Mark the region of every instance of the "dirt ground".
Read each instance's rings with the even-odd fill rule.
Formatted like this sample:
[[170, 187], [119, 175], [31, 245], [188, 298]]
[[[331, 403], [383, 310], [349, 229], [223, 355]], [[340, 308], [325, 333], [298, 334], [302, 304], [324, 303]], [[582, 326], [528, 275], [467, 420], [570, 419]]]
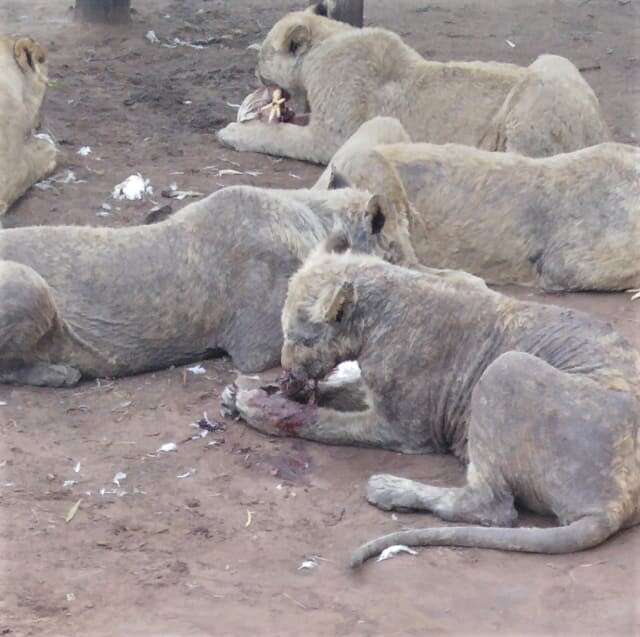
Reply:
[[[640, 635], [640, 530], [626, 531], [595, 550], [568, 556], [521, 555], [479, 550], [430, 549], [351, 572], [346, 567], [348, 552], [363, 540], [403, 526], [439, 524], [431, 516], [386, 514], [365, 504], [362, 487], [370, 473], [384, 471], [441, 484], [460, 483], [464, 471], [451, 457], [424, 457], [267, 438], [228, 420], [224, 431], [193, 441], [191, 424], [205, 413], [217, 419], [220, 390], [235, 374], [228, 360], [205, 361], [206, 375], [195, 375], [181, 368], [114, 381], [106, 379], [64, 391], [0, 387], [0, 635], [100, 636], [306, 635], [549, 634]], [[40, 224], [132, 225], [142, 222], [153, 202], [118, 204], [109, 198], [113, 186], [135, 171], [151, 179], [159, 203], [170, 203], [158, 194], [171, 184], [205, 193], [235, 183], [287, 187], [312, 184], [318, 167], [224, 150], [212, 133], [235, 116], [233, 107], [253, 86], [254, 51], [248, 50], [294, 2], [281, 0], [224, 1], [220, 0], [135, 0], [132, 26], [118, 29], [94, 29], [72, 23], [68, 0], [0, 0], [0, 32], [32, 34], [49, 47], [53, 85], [46, 106], [46, 125], [66, 152], [66, 166], [82, 183], [59, 184], [51, 190], [31, 190], [3, 221], [7, 227]], [[565, 55], [581, 66], [598, 95], [616, 141], [640, 141], [640, 11], [638, 0], [464, 0], [367, 0], [367, 23], [393, 28], [424, 55], [437, 59], [492, 59], [527, 64], [544, 51]], [[640, 348], [640, 307], [624, 295], [544, 295], [510, 288], [508, 292], [591, 311], [612, 322]], [[161, 39], [213, 39], [204, 49], [166, 48], [143, 38], [150, 29]], [[303, 559], [320, 555], [316, 569], [298, 570]], [[256, 175], [217, 175], [226, 168], [260, 172]], [[168, 441], [178, 443], [178, 452], [156, 453]], [[63, 518], [81, 498], [80, 509], [69, 524]], [[119, 487], [112, 481], [118, 471], [128, 474]], [[87, 158], [76, 153], [85, 144], [93, 149]], [[550, 523], [525, 515], [524, 522]]]

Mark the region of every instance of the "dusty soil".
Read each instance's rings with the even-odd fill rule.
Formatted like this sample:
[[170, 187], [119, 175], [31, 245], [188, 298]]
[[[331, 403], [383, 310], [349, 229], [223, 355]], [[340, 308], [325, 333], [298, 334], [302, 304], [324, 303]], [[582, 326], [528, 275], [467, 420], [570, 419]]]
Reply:
[[[204, 413], [217, 419], [219, 392], [234, 375], [230, 362], [205, 361], [206, 374], [200, 376], [178, 369], [59, 391], [0, 387], [0, 537], [0, 635], [21, 636], [282, 635], [569, 634], [640, 634], [640, 532], [632, 530], [587, 553], [552, 557], [477, 550], [432, 549], [367, 567], [357, 575], [346, 570], [346, 555], [356, 544], [381, 532], [417, 524], [438, 524], [431, 516], [385, 514], [365, 504], [362, 485], [372, 472], [389, 471], [440, 484], [461, 483], [463, 471], [453, 458], [408, 456], [369, 450], [329, 447], [288, 439], [267, 439], [238, 423], [226, 422], [226, 431], [184, 442], [197, 431], [189, 426]], [[31, 191], [4, 220], [6, 226], [64, 223], [119, 226], [140, 223], [154, 203], [117, 204], [108, 197], [114, 185], [135, 171], [151, 179], [157, 195], [172, 184], [206, 193], [233, 183], [291, 187], [312, 183], [319, 169], [295, 162], [227, 151], [217, 144], [212, 133], [235, 115], [232, 107], [253, 87], [254, 53], [246, 46], [261, 39], [274, 21], [297, 3], [281, 0], [222, 1], [218, 0], [136, 0], [132, 26], [119, 29], [96, 29], [72, 24], [67, 0], [0, 0], [0, 32], [33, 34], [50, 48], [53, 85], [46, 107], [46, 126], [66, 149], [66, 167], [84, 182]], [[526, 64], [543, 51], [566, 55], [580, 65], [599, 96], [615, 139], [635, 144], [640, 137], [637, 105], [640, 89], [640, 24], [638, 0], [513, 1], [489, 3], [480, 1], [367, 0], [367, 23], [393, 27], [424, 55], [439, 59], [495, 59]], [[542, 295], [510, 288], [511, 293], [591, 311], [610, 321], [640, 347], [640, 310], [623, 295]], [[204, 49], [166, 48], [143, 39], [149, 29], [163, 39], [214, 39]], [[256, 176], [216, 176], [224, 168], [261, 172]], [[304, 557], [321, 556], [314, 570], [297, 570]], [[166, 442], [177, 442], [178, 452], [155, 453]], [[80, 498], [79, 511], [68, 524], [63, 518]], [[112, 482], [117, 471], [128, 474], [119, 487]], [[84, 159], [76, 151], [86, 144], [94, 151]], [[99, 216], [103, 202], [113, 206], [110, 215]], [[524, 516], [525, 521], [544, 524], [549, 522]]]

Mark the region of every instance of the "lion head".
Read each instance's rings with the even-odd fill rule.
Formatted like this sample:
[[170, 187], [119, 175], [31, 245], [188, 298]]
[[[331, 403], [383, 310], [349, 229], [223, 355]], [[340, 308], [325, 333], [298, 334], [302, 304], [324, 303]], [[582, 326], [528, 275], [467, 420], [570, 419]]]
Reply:
[[312, 6], [310, 11], [294, 12], [285, 16], [272, 27], [261, 46], [258, 63], [257, 74], [264, 85], [276, 85], [293, 93], [298, 93], [303, 89], [302, 70], [302, 63], [312, 50], [328, 38], [339, 33], [353, 29], [353, 27], [317, 14]]

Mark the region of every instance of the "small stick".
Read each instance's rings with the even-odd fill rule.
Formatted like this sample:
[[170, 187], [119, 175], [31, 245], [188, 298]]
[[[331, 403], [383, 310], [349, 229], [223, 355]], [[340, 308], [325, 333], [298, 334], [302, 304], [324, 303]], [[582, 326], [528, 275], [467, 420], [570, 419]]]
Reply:
[[282, 593], [283, 595], [292, 601], [301, 608], [307, 611], [307, 607], [301, 602], [297, 600], [285, 592], [286, 593]]

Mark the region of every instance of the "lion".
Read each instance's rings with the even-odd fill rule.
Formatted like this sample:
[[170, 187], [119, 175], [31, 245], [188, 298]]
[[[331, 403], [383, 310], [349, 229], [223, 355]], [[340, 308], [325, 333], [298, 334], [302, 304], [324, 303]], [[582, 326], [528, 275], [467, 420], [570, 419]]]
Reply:
[[399, 219], [405, 218], [410, 240], [419, 262], [432, 267], [459, 269], [472, 273], [492, 284], [515, 284], [540, 287], [550, 291], [621, 291], [640, 288], [640, 148], [611, 142], [548, 158], [531, 158], [511, 153], [495, 153], [454, 144], [443, 145], [412, 143], [398, 119], [374, 118], [363, 125], [336, 154], [314, 188], [325, 189], [332, 169], [356, 187], [365, 189], [375, 185]]
[[11, 205], [33, 185], [54, 171], [58, 160], [58, 152], [50, 136], [34, 134], [41, 124], [41, 109], [48, 83], [46, 51], [36, 42], [28, 37], [17, 38], [0, 37], [0, 217], [6, 213]]
[[248, 187], [228, 187], [186, 207], [159, 224], [118, 229], [81, 227], [34, 227], [0, 230], [0, 382], [50, 386], [72, 386], [82, 378], [123, 376], [193, 361], [225, 351], [241, 371], [254, 372], [278, 365], [282, 343], [280, 320], [288, 279], [318, 242], [336, 228], [342, 228], [360, 248], [401, 263], [412, 263], [415, 258], [409, 245], [406, 255], [402, 250], [402, 238], [393, 242], [393, 219], [388, 220], [376, 194], [343, 187], [338, 183], [328, 191], [294, 190], [270, 190]]
[[286, 90], [296, 104], [306, 103], [310, 109], [309, 125], [283, 124], [274, 125], [256, 120], [246, 123], [233, 123], [216, 133], [220, 142], [239, 151], [259, 152], [325, 164], [363, 123], [375, 116], [396, 116], [416, 142], [457, 143], [495, 151], [507, 151], [535, 157], [549, 156], [590, 146], [609, 140], [609, 135], [596, 95], [569, 60], [555, 55], [542, 55], [528, 67], [496, 62], [441, 62], [426, 60], [393, 33], [381, 28], [357, 28], [308, 11], [290, 13], [277, 22], [266, 37], [260, 49], [257, 74], [265, 85], [276, 85]]
[[[282, 365], [294, 379], [318, 381], [343, 361], [356, 360], [361, 370], [361, 385], [349, 384], [354, 409], [337, 409], [320, 394], [315, 401], [301, 402], [288, 392], [256, 387], [242, 381], [225, 389], [223, 407], [261, 432], [273, 435], [289, 435], [329, 444], [371, 446], [407, 453], [451, 453], [467, 463], [467, 485], [460, 487], [431, 486], [389, 475], [375, 475], [368, 481], [367, 500], [383, 510], [427, 510], [447, 521], [499, 527], [461, 526], [403, 531], [373, 541], [355, 552], [353, 566], [395, 544], [461, 546], [544, 553], [573, 552], [595, 546], [619, 530], [640, 523], [640, 354], [608, 325], [574, 310], [515, 300], [485, 288], [467, 288], [464, 293], [444, 279], [349, 251], [338, 253], [320, 247], [291, 279], [281, 321], [284, 335]], [[537, 513], [557, 516], [560, 528], [508, 528], [518, 519], [514, 501]]]

